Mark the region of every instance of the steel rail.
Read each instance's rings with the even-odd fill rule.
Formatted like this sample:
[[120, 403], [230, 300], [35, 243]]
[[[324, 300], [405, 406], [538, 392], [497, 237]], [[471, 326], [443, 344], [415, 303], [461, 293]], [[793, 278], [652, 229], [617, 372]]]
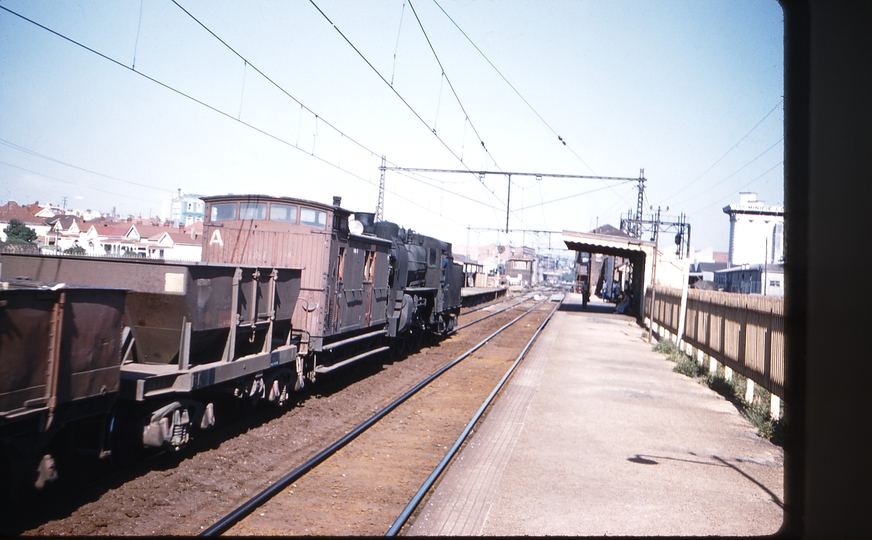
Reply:
[[536, 339], [564, 300], [561, 299], [539, 327], [515, 361], [498, 383], [455, 442], [434, 470], [425, 481], [411, 500], [384, 536], [396, 536], [423, 498], [450, 462], [475, 425], [481, 417], [515, 369], [521, 362]]
[[481, 304], [477, 304], [462, 312], [461, 315], [465, 315], [496, 305], [512, 300], [514, 297], [504, 296], [499, 299], [495, 298], [491, 300], [484, 302]]
[[462, 329], [482, 321], [491, 317], [509, 310], [514, 308], [520, 305], [530, 299], [532, 297], [523, 297], [522, 300], [504, 308], [470, 322], [464, 324], [457, 327], [446, 333], [446, 336], [450, 336]]
[[212, 536], [221, 534], [240, 521], [261, 505], [275, 496], [295, 481], [331, 456], [404, 402], [445, 372], [485, 345], [496, 336], [510, 327], [544, 303], [547, 299], [538, 303], [493, 333], [461, 355], [444, 366], [365, 421], [341, 438], [265, 489], [200, 533], [199, 536]]

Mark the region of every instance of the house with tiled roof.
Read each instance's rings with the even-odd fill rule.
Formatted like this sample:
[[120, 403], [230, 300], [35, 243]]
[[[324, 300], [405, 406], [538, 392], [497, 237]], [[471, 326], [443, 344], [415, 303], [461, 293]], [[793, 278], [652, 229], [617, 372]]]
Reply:
[[80, 237], [79, 244], [89, 255], [102, 256], [123, 256], [127, 255], [146, 256], [147, 251], [145, 246], [140, 244], [138, 234], [134, 230], [132, 226], [126, 223], [114, 224], [93, 225]]
[[148, 258], [158, 258], [168, 260], [197, 262], [201, 260], [202, 250], [202, 245], [200, 240], [192, 238], [190, 235], [173, 228], [158, 235], [149, 238], [148, 253]]
[[3, 231], [12, 219], [16, 219], [35, 231], [38, 237], [44, 237], [46, 232], [48, 231], [48, 227], [43, 219], [37, 217], [26, 208], [13, 201], [9, 201], [4, 205], [0, 206], [0, 241], [6, 242], [6, 235]]
[[37, 217], [45, 219], [50, 218], [66, 214], [61, 207], [49, 203], [45, 205], [41, 205], [37, 202], [29, 206], [29, 210]]
[[44, 252], [64, 251], [77, 245], [82, 233], [87, 231], [84, 225], [84, 220], [74, 215], [61, 215], [45, 219], [45, 223], [49, 228], [45, 236], [41, 241]]

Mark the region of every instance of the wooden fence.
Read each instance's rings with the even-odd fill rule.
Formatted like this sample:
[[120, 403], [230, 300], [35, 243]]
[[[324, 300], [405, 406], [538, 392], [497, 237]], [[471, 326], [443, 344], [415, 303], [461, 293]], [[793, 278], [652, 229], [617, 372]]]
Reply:
[[[696, 350], [704, 353], [768, 390], [776, 396], [783, 396], [786, 371], [784, 329], [784, 298], [689, 289], [687, 299], [685, 325], [682, 340]], [[653, 322], [674, 335], [678, 334], [680, 320], [681, 290], [659, 286], [656, 290]], [[651, 316], [651, 288], [646, 294], [645, 315]]]

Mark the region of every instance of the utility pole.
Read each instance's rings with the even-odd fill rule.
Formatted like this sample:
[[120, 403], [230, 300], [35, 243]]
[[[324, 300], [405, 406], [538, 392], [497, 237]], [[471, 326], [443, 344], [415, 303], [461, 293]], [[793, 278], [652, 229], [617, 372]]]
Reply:
[[639, 221], [634, 228], [634, 236], [637, 238], [641, 238], [642, 233], [641, 224], [643, 217], [644, 189], [645, 189], [644, 184], [645, 180], [644, 173], [644, 169], [640, 169], [640, 175], [637, 187], [638, 191], [636, 215], [635, 219]]
[[[654, 248], [652, 268], [652, 298], [650, 308], [649, 324], [647, 341], [650, 344], [652, 340], [654, 311], [656, 291], [656, 273], [658, 254], [659, 236], [660, 220], [661, 208], [658, 206], [656, 217], [656, 222], [654, 234]], [[669, 207], [665, 208], [668, 212]]]
[[765, 253], [762, 271], [761, 274], [761, 291], [764, 297], [766, 296], [766, 271], [769, 258], [768, 237], [764, 239], [765, 241]]
[[[687, 221], [686, 216], [682, 213], [675, 222], [660, 218], [658, 228], [664, 228], [664, 230], [677, 230], [675, 240], [677, 248], [676, 254], [681, 258], [689, 257], [690, 251], [690, 244], [691, 226]], [[629, 217], [630, 213], [628, 210], [628, 218], [622, 218], [620, 227], [622, 231], [626, 231], [632, 236], [639, 238], [646, 232], [654, 233], [655, 219], [635, 219]]]
[[380, 181], [378, 199], [375, 218], [376, 222], [384, 221], [384, 199], [385, 181], [386, 161], [386, 157], [383, 155], [381, 159], [380, 173]]
[[508, 183], [507, 194], [507, 204], [506, 227], [506, 235], [509, 231], [509, 224], [510, 204], [511, 182], [511, 174], [507, 174]]

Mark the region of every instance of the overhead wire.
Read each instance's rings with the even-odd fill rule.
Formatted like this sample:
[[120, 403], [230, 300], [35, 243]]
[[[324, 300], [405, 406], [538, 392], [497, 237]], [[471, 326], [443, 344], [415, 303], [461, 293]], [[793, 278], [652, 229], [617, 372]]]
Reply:
[[750, 165], [784, 140], [784, 137], [782, 137], [765, 150], [726, 177], [712, 185], [704, 192], [702, 192], [684, 199], [674, 204], [677, 205], [692, 200], [704, 194], [709, 194], [713, 188], [721, 184], [731, 178]]
[[[432, 0], [436, 5], [458, 30], [484, 59], [508, 85], [528, 107], [558, 139], [583, 165], [595, 175], [599, 176], [563, 138], [539, 113], [489, 59], [458, 24], [442, 7], [437, 0]], [[605, 186], [609, 187], [619, 197], [629, 204], [612, 186], [603, 182]]]
[[289, 98], [301, 106], [302, 109], [308, 112], [323, 123], [349, 140], [362, 149], [374, 155], [379, 155], [378, 153], [370, 149], [355, 139], [349, 136], [309, 108], [263, 72], [247, 58], [241, 54], [196, 17], [175, 0], [171, 0], [175, 5], [229, 50], [240, 59], [244, 62], [246, 67], [250, 67], [281, 92]]
[[478, 131], [473, 124], [456, 91], [448, 76], [442, 63], [438, 56], [428, 35], [411, 1], [407, 0], [409, 5], [433, 54], [439, 67], [442, 72], [442, 76], [447, 83], [463, 113], [485, 152], [491, 157], [491, 159], [498, 170], [503, 171], [487, 148]]
[[398, 33], [396, 42], [395, 49], [393, 56], [393, 61], [391, 79], [390, 85], [393, 86], [395, 73], [396, 61], [400, 38], [402, 26], [402, 22], [406, 3], [404, 0], [403, 5], [401, 11], [400, 20], [398, 28]]
[[370, 185], [376, 185], [359, 175], [341, 167], [298, 146], [236, 117], [167, 84], [140, 71], [135, 70], [125, 64], [52, 29], [14, 11], [0, 4], [1, 9], [26, 21], [54, 35], [88, 51], [110, 62], [142, 77], [160, 86], [211, 110], [227, 118], [256, 131], [270, 138], [306, 154], [320, 161]]
[[81, 188], [88, 189], [111, 195], [123, 197], [141, 201], [143, 197], [138, 197], [109, 191], [95, 187], [91, 185], [85, 185], [67, 180], [48, 175], [19, 166], [4, 161], [0, 161], [0, 164], [6, 165], [26, 172], [63, 183], [72, 185]]
[[40, 153], [0, 138], [0, 144], [34, 156], [38, 157], [76, 169], [105, 178], [122, 182], [141, 187], [162, 191], [173, 191], [169, 189], [158, 187], [152, 185], [139, 183], [104, 174], [69, 163]]
[[[102, 53], [48, 27], [12, 10], [0, 4], [1, 9], [54, 35], [112, 63], [136, 74], [162, 87], [186, 98], [217, 113], [271, 138], [281, 143], [296, 149], [309, 155], [316, 159], [368, 184], [375, 186], [373, 182], [365, 178], [315, 155], [294, 144], [255, 126], [219, 109], [140, 71], [134, 69], [121, 62]], [[54, 161], [77, 168], [90, 173], [97, 174], [112, 179], [130, 183], [144, 187], [166, 191], [172, 191], [165, 188], [159, 188], [124, 180], [99, 173], [57, 160], [23, 148], [17, 148]], [[301, 105], [301, 110], [305, 109], [335, 130], [362, 148], [375, 155], [372, 151], [334, 127], [289, 94], [284, 93]], [[80, 185], [4, 162], [0, 162], [13, 167], [54, 180], [75, 185]], [[91, 189], [113, 195], [128, 196], [111, 192], [97, 188], [89, 187]], [[253, 65], [251, 67], [268, 80], [272, 81]], [[398, 194], [391, 192], [404, 200], [408, 200]], [[17, 147], [14, 143], [6, 143], [10, 146]], [[247, 60], [242, 58], [247, 64], [251, 65]], [[407, 202], [420, 206], [412, 201]]]
[[[472, 172], [454, 151], [450, 147], [406, 100], [384, 77], [366, 57], [336, 25], [313, 0], [308, 0], [323, 17], [370, 68], [391, 90], [398, 98], [433, 135], [453, 157], [459, 161], [472, 175]], [[494, 192], [488, 188], [484, 182], [479, 179], [482, 185], [484, 185], [488, 192], [495, 196]], [[504, 208], [505, 206], [500, 200], [500, 202]]]
[[[784, 163], [783, 159], [777, 163], [741, 187], [737, 188], [737, 190], [741, 190], [749, 186], [776, 168]], [[693, 212], [700, 212], [720, 203], [728, 198], [733, 196], [733, 191], [725, 196], [718, 199], [704, 207], [690, 211]]]
[[[254, 70], [286, 95], [315, 116], [317, 126], [317, 120], [321, 121], [340, 134], [343, 138], [347, 138], [359, 147], [367, 151], [372, 155], [376, 155], [376, 153], [349, 136], [321, 117], [298, 100], [254, 65], [196, 17], [182, 6], [181, 6], [177, 0], [172, 0], [174, 4], [216, 39]], [[380, 74], [374, 67], [344, 35], [320, 9], [313, 1], [312, 3], [325, 18], [353, 48], [379, 76], [382, 80], [386, 82]], [[411, 109], [421, 121], [427, 125], [414, 109]], [[394, 89], [392, 84], [388, 84], [397, 96], [400, 94]], [[313, 149], [310, 154], [314, 156], [314, 140], [313, 143]], [[406, 104], [405, 100], [400, 95], [400, 99]], [[431, 129], [435, 136], [435, 129]], [[447, 145], [443, 140], [443, 144], [448, 148]], [[437, 135], [437, 139], [442, 140]], [[493, 204], [489, 206], [493, 209]], [[410, 6], [414, 10], [409, 1]]]
[[758, 127], [783, 103], [784, 99], [783, 96], [780, 101], [738, 141], [720, 157], [710, 166], [693, 180], [679, 189], [679, 190], [664, 198], [663, 200], [666, 201], [677, 195], [692, 185], [700, 179], [720, 162], [725, 157], [736, 148]]
[[[600, 191], [612, 186], [607, 186], [596, 188], [591, 190], [576, 194], [562, 197], [548, 201], [526, 206], [524, 207], [515, 209], [516, 211], [520, 211], [528, 209], [546, 205], [576, 197]], [[621, 183], [631, 182], [629, 180]]]

